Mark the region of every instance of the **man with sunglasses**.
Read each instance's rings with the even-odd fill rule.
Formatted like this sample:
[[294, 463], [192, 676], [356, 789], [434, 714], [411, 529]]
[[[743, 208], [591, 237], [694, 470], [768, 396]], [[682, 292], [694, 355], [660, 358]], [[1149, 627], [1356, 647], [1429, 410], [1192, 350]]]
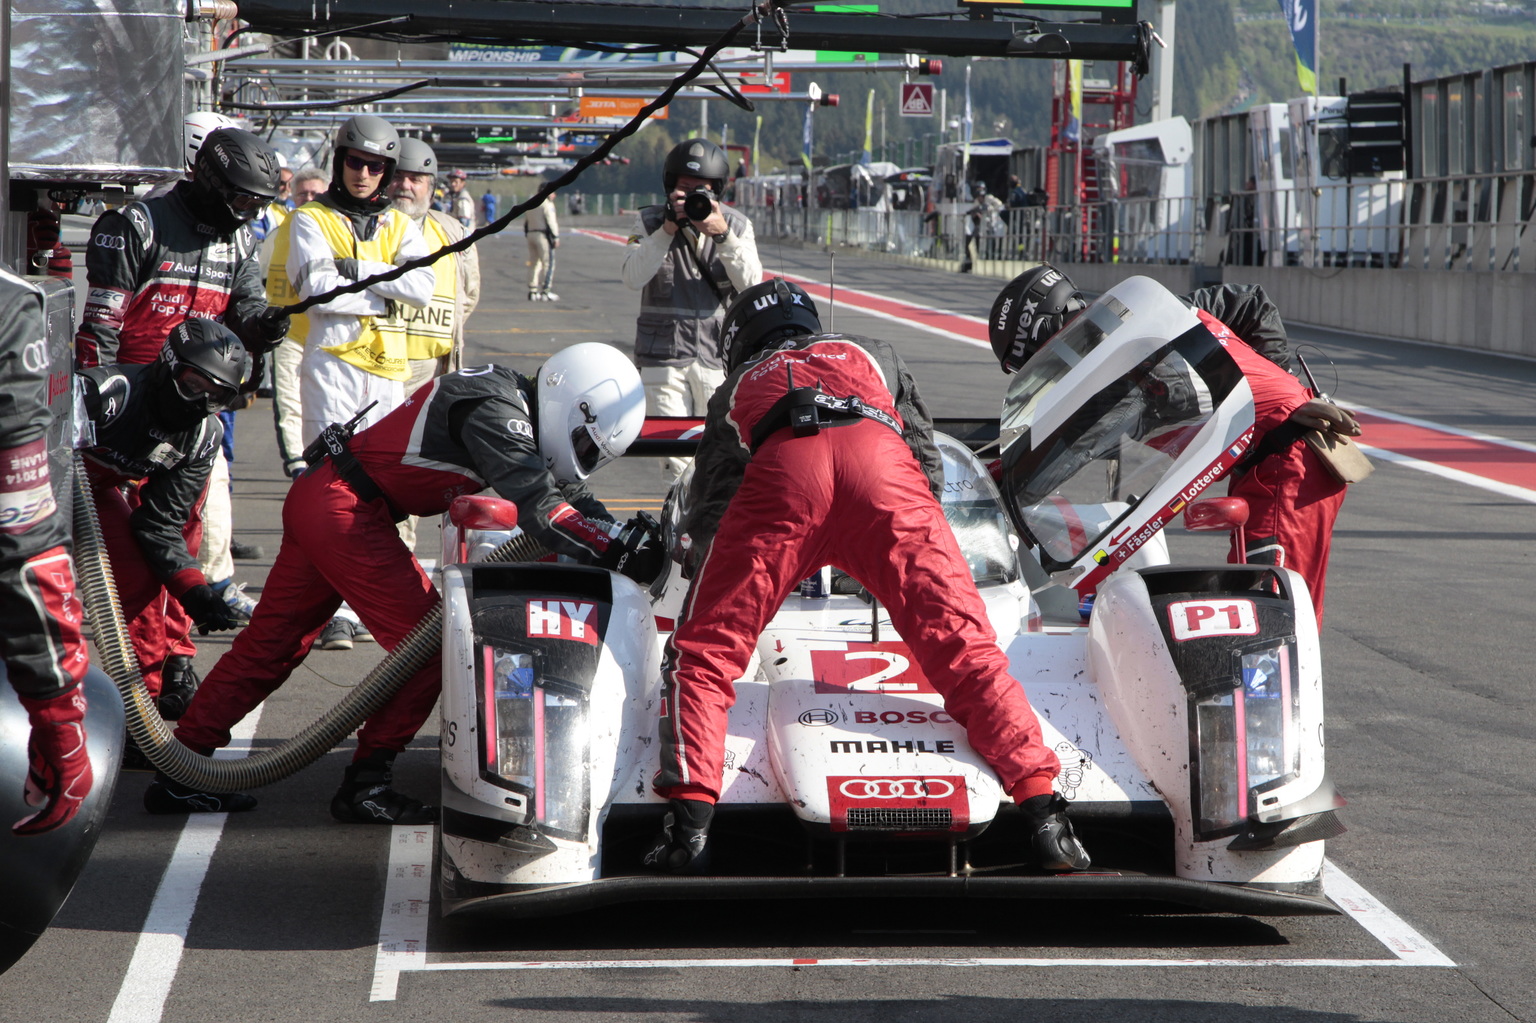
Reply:
[[[331, 184], [321, 197], [297, 209], [278, 232], [268, 279], [269, 295], [276, 303], [308, 298], [381, 274], [429, 253], [420, 225], [393, 205], [388, 187], [402, 158], [401, 138], [389, 122], [372, 115], [357, 115], [342, 123], [335, 136]], [[432, 301], [438, 277], [430, 264], [317, 305], [295, 319], [291, 337], [304, 346], [298, 374], [302, 442], [307, 448], [329, 424], [349, 422], [361, 414], [358, 430], [379, 420], [403, 402], [410, 373], [407, 318], [398, 307], [424, 308]], [[343, 608], [322, 639], [323, 649], [349, 649], [355, 640], [373, 639], [349, 608]]]
[[185, 637], [173, 620], [179, 612], [202, 631], [233, 629], [244, 619], [212, 590], [196, 556], [202, 525], [193, 513], [206, 488], [214, 461], [220, 454], [222, 427], [216, 414], [235, 400], [248, 372], [247, 352], [231, 330], [209, 319], [185, 319], [171, 330], [156, 361], [145, 364], [119, 364], [78, 370], [75, 376], [76, 399], [94, 429], [94, 440], [81, 451], [91, 483], [104, 546], [109, 557], [128, 630], [149, 694], [160, 699], [164, 664]]
[[[342, 123], [335, 136], [331, 184], [322, 196], [296, 210], [278, 232], [268, 284], [274, 301], [305, 299], [392, 270], [394, 266], [429, 254], [420, 228], [411, 218], [393, 207], [388, 189], [401, 155], [401, 139], [390, 123], [372, 115], [358, 115]], [[359, 429], [378, 420], [402, 402], [409, 370], [404, 316], [392, 315], [398, 303], [420, 310], [432, 300], [436, 278], [431, 266], [422, 266], [396, 278], [320, 303], [295, 320], [291, 336], [305, 347], [299, 370], [303, 442], [307, 447], [329, 424], [346, 422], [372, 404]]]

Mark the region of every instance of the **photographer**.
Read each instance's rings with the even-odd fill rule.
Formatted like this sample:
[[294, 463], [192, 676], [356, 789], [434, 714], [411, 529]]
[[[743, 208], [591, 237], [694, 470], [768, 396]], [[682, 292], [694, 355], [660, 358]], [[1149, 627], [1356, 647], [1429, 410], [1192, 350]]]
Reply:
[[[762, 281], [762, 272], [750, 220], [718, 201], [731, 169], [724, 151], [705, 139], [691, 139], [671, 149], [663, 166], [667, 205], [642, 207], [627, 249], [621, 277], [627, 286], [642, 293], [636, 335], [634, 359], [644, 381], [650, 414], [665, 416], [703, 416], [711, 394], [725, 377], [716, 349], [724, 311], [738, 293]], [[686, 463], [678, 458], [665, 461], [663, 475], [669, 485]]]

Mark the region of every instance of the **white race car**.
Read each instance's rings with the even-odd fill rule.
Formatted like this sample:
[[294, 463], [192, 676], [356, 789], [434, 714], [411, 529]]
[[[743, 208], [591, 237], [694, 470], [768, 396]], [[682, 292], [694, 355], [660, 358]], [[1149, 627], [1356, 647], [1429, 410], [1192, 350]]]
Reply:
[[[1263, 565], [1170, 565], [1160, 530], [1193, 503], [1222, 529], [1241, 517], [1240, 501], [1196, 501], [1247, 452], [1253, 431], [1253, 399], [1236, 365], [1190, 311], [1153, 281], [1134, 277], [1105, 294], [1014, 377], [1000, 423], [1002, 491], [965, 442], [940, 434], [945, 473], [943, 504], [1016, 676], [1064, 765], [1058, 784], [1094, 864], [1088, 872], [1050, 875], [1032, 868], [1021, 819], [884, 616], [857, 581], [828, 567], [801, 585], [762, 634], [729, 716], [723, 791], [711, 832], [713, 874], [701, 877], [657, 876], [639, 868], [664, 806], [648, 784], [657, 771], [660, 642], [686, 586], [675, 563], [650, 592], [611, 572], [555, 563], [493, 564], [476, 561], [516, 520], [494, 497], [470, 500], [444, 529], [441, 878], [442, 912], [536, 915], [641, 899], [897, 895], [1125, 899], [1252, 914], [1336, 913], [1320, 889], [1323, 840], [1342, 831], [1324, 768], [1322, 693], [1315, 614], [1299, 575]], [[667, 503], [667, 541], [675, 546], [681, 483]]]

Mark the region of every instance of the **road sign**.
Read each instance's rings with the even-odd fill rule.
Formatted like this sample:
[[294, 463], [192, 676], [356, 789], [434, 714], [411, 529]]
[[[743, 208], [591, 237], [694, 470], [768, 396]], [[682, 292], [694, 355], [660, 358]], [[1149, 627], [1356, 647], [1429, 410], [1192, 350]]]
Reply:
[[934, 84], [925, 82], [901, 83], [901, 115], [909, 117], [931, 117], [933, 113], [933, 104]]

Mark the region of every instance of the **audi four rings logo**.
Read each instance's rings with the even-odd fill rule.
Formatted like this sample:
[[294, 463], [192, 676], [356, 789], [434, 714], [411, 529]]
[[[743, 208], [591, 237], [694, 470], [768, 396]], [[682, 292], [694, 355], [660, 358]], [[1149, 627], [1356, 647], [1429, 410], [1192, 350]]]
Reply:
[[45, 371], [49, 365], [48, 349], [46, 340], [41, 339], [27, 343], [23, 348], [22, 355], [23, 366], [27, 371], [36, 373]]
[[125, 238], [121, 236], [98, 233], [94, 235], [93, 244], [100, 247], [111, 249], [123, 250], [125, 247]]
[[899, 779], [877, 778], [857, 778], [845, 780], [839, 787], [840, 794], [849, 799], [871, 799], [928, 798], [943, 799], [953, 795], [957, 789], [953, 783], [943, 778], [909, 778]]

